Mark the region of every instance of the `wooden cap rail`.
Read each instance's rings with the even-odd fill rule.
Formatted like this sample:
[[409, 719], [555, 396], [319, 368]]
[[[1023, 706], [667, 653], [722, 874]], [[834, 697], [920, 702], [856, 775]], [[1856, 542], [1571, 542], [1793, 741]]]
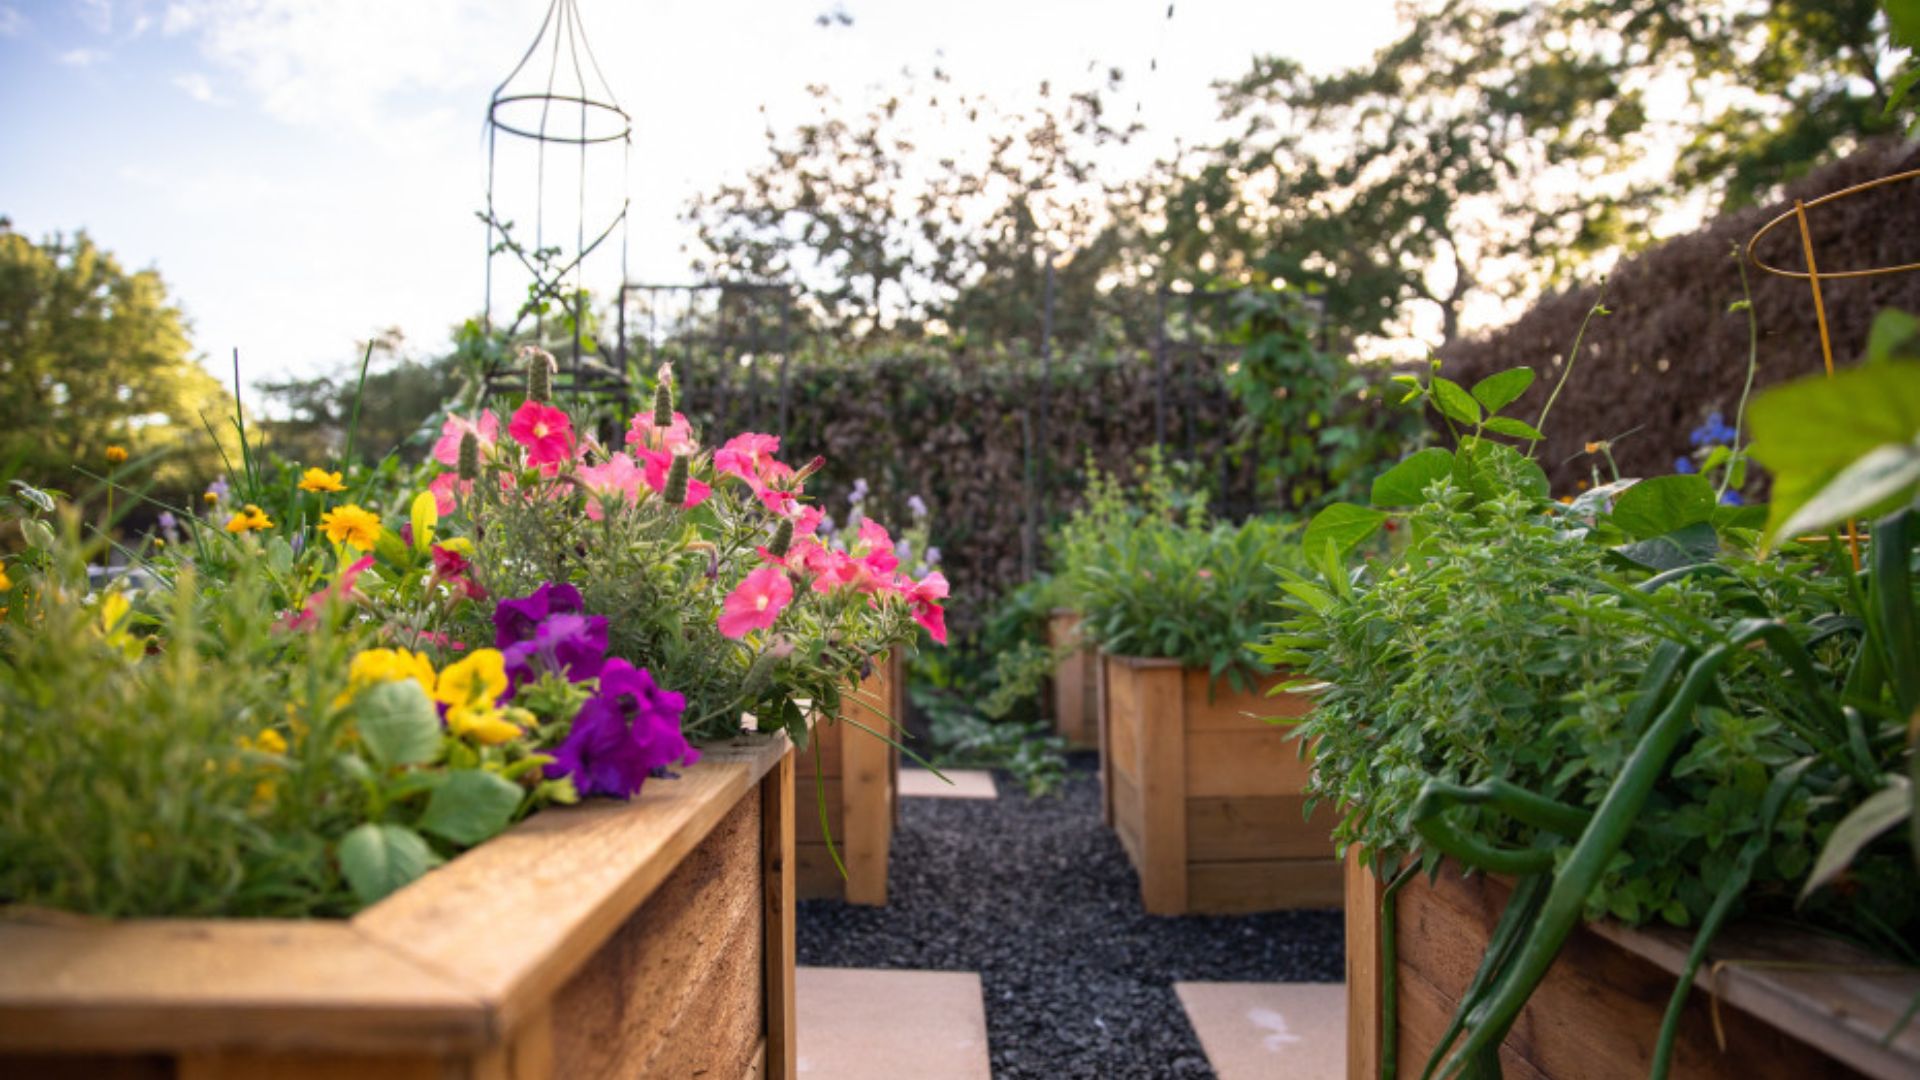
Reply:
[[631, 803], [599, 802], [546, 810], [348, 920], [98, 920], [50, 912], [16, 911], [0, 915], [0, 1052], [171, 1052], [218, 1046], [376, 1053], [480, 1051], [501, 1045], [523, 1022], [538, 1015], [562, 986], [769, 772], [782, 764], [790, 745], [784, 737], [712, 749], [674, 780], [655, 780]]

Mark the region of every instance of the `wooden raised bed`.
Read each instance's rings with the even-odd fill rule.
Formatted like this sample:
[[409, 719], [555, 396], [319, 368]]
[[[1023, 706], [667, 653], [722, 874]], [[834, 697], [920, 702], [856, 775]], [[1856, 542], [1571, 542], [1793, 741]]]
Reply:
[[1073, 650], [1057, 663], [1052, 678], [1052, 701], [1056, 732], [1073, 748], [1097, 747], [1100, 718], [1099, 693], [1100, 665], [1098, 651], [1082, 641], [1079, 627], [1082, 616], [1070, 609], [1055, 609], [1050, 614], [1048, 629], [1048, 644], [1056, 649], [1072, 646]]
[[1296, 696], [1265, 697], [1265, 691], [1283, 679], [1273, 676], [1252, 693], [1235, 693], [1224, 683], [1212, 685], [1205, 671], [1183, 668], [1177, 661], [1106, 656], [1103, 663], [1101, 749], [1104, 812], [1139, 874], [1146, 911], [1153, 914], [1234, 913], [1341, 905], [1344, 878], [1331, 841], [1332, 808], [1319, 806], [1310, 822], [1304, 816], [1304, 787], [1311, 770], [1286, 726], [1266, 722], [1263, 717], [1304, 715], [1309, 703]]
[[[1676, 1078], [1912, 1078], [1920, 1075], [1920, 1030], [1910, 1024], [1890, 1045], [1880, 1041], [1920, 990], [1920, 972], [1895, 969], [1854, 947], [1791, 927], [1750, 922], [1730, 926], [1718, 937], [1695, 983], [1676, 1044], [1672, 1072]], [[1417, 1077], [1481, 959], [1510, 890], [1507, 882], [1481, 875], [1463, 879], [1449, 864], [1437, 882], [1411, 881], [1397, 893], [1398, 1032], [1382, 1033], [1380, 884], [1351, 854], [1347, 866], [1348, 1078], [1375, 1080], [1384, 1035], [1397, 1038], [1399, 1076]], [[1582, 1080], [1644, 1080], [1668, 1000], [1692, 942], [1692, 932], [1661, 926], [1631, 928], [1609, 921], [1577, 927], [1501, 1048], [1505, 1077]], [[1725, 1043], [1716, 1038], [1716, 1013]]]
[[[858, 905], [883, 906], [887, 900], [890, 842], [898, 806], [898, 751], [869, 732], [890, 732], [889, 718], [899, 721], [905, 710], [905, 665], [898, 650], [874, 665], [873, 673], [854, 691], [859, 701], [844, 701], [840, 719], [814, 723], [811, 745], [796, 754], [798, 896], [803, 899], [837, 899]], [[818, 809], [823, 788], [834, 846], [847, 870], [844, 879], [829, 853]], [[849, 718], [870, 731], [845, 723]]]
[[637, 799], [546, 810], [348, 920], [99, 920], [41, 912], [0, 918], [0, 1076], [284, 1080], [345, 1076], [363, 1080], [519, 1080], [698, 1075], [719, 1078], [794, 1077], [793, 771], [789, 743], [783, 738], [712, 750], [675, 780], [651, 780]]

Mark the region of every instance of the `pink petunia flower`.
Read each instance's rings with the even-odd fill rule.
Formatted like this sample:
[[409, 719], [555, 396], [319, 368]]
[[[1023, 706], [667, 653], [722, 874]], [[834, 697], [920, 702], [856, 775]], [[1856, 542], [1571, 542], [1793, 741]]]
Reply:
[[773, 456], [779, 451], [780, 441], [777, 436], [754, 433], [744, 433], [731, 438], [714, 456], [714, 467], [720, 471], [730, 473], [757, 486], [762, 482], [763, 476], [769, 464], [778, 465]]
[[646, 474], [629, 455], [623, 452], [614, 454], [605, 464], [581, 468], [577, 472], [577, 476], [588, 492], [586, 511], [590, 520], [599, 521], [603, 519], [605, 502], [624, 497], [629, 507], [637, 505], [641, 486]]
[[918, 581], [908, 584], [902, 579], [905, 586], [902, 590], [912, 610], [913, 617], [929, 634], [936, 643], [946, 645], [948, 638], [943, 608], [939, 602], [947, 597], [949, 592], [948, 582], [940, 572], [933, 571]]
[[[643, 482], [656, 494], [664, 494], [667, 479], [674, 455], [664, 451], [637, 450], [636, 453], [643, 466]], [[689, 476], [687, 494], [682, 509], [692, 509], [705, 501], [712, 493], [711, 485]]]
[[680, 412], [673, 413], [671, 422], [666, 428], [656, 427], [651, 410], [638, 413], [632, 419], [624, 442], [638, 450], [661, 450], [673, 453], [690, 453], [697, 449], [688, 419]]
[[575, 442], [571, 420], [564, 411], [556, 407], [530, 400], [523, 403], [511, 418], [508, 431], [512, 438], [528, 449], [528, 464], [537, 467], [558, 466], [573, 459]]
[[438, 463], [449, 466], [457, 466], [460, 444], [464, 435], [470, 432], [475, 435], [483, 459], [490, 456], [498, 442], [499, 428], [498, 418], [492, 410], [486, 409], [475, 419], [464, 418], [451, 413], [443, 424], [442, 432], [432, 451], [432, 457]]
[[811, 536], [816, 533], [825, 516], [823, 511], [816, 506], [807, 506], [800, 508], [794, 519], [794, 531], [796, 536]]
[[751, 572], [726, 598], [717, 625], [723, 635], [737, 640], [753, 630], [771, 627], [780, 613], [792, 600], [793, 587], [784, 570], [777, 566], [761, 566]]

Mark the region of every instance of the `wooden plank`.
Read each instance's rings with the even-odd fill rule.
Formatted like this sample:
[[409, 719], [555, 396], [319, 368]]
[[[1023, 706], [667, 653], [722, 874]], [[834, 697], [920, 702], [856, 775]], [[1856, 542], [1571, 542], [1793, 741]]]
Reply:
[[1276, 675], [1258, 680], [1250, 690], [1235, 690], [1228, 681], [1213, 681], [1205, 670], [1188, 668], [1183, 671], [1183, 692], [1185, 696], [1188, 731], [1245, 731], [1288, 730], [1288, 725], [1271, 723], [1269, 718], [1297, 719], [1310, 711], [1310, 702], [1301, 696], [1288, 694], [1268, 697], [1268, 691], [1292, 676]]
[[495, 1009], [497, 1029], [511, 1029], [546, 1002], [665, 880], [681, 862], [788, 751], [784, 736], [746, 740], [737, 745], [708, 749], [702, 760], [671, 781], [652, 780], [631, 803], [598, 803], [544, 811], [355, 917], [351, 925], [361, 934], [466, 988]]
[[762, 885], [759, 869], [763, 846], [759, 788], [749, 792], [649, 897], [561, 988], [552, 1000], [554, 1075], [583, 1080], [609, 1080], [637, 1076], [740, 1075], [764, 1037]]
[[1125, 774], [1138, 786], [1142, 781], [1140, 744], [1142, 736], [1140, 706], [1138, 700], [1140, 676], [1135, 670], [1109, 662], [1108, 667], [1102, 763], [1105, 770]]
[[177, 1080], [336, 1080], [341, 1077], [352, 1077], [356, 1080], [437, 1080], [472, 1075], [465, 1067], [450, 1064], [435, 1056], [417, 1054], [382, 1056], [314, 1051], [274, 1051], [232, 1049], [187, 1053], [178, 1059]]
[[1071, 747], [1086, 747], [1098, 743], [1098, 689], [1100, 660], [1096, 651], [1084, 646], [1079, 630], [1081, 618], [1076, 612], [1054, 611], [1049, 620], [1049, 643], [1055, 648], [1072, 648], [1056, 666], [1053, 678], [1053, 707], [1056, 731]]
[[177, 1080], [177, 1060], [168, 1055], [45, 1054], [11, 1054], [0, 1051], [0, 1077], [18, 1077], [36, 1080]]
[[[820, 807], [823, 794], [827, 810], [827, 826], [831, 828], [835, 845], [842, 845], [843, 858], [847, 832], [843, 782], [839, 777], [823, 778], [815, 774], [800, 776], [796, 768], [796, 801], [799, 805], [795, 822], [796, 839], [804, 843], [824, 843], [825, 835], [821, 820]], [[807, 756], [805, 752], [795, 751], [796, 760]]]
[[796, 928], [796, 855], [795, 826], [798, 811], [794, 782], [794, 754], [788, 754], [761, 782], [762, 824], [762, 868], [763, 976], [765, 1036], [761, 1049], [760, 1068], [751, 1075], [775, 1080], [795, 1080], [798, 1067], [795, 1012]]
[[1283, 909], [1340, 907], [1344, 897], [1344, 870], [1341, 863], [1330, 856], [1323, 859], [1274, 860], [1251, 862], [1190, 863], [1187, 867], [1187, 911], [1193, 913], [1222, 914], [1243, 914]]
[[315, 1047], [377, 1051], [478, 1047], [490, 1037], [487, 1013], [479, 997], [451, 980], [360, 935], [344, 922], [254, 920], [96, 920], [56, 914], [13, 913], [0, 929], [0, 1053], [84, 1049], [90, 1052], [158, 1052], [217, 1045], [264, 1049]]
[[800, 782], [807, 783], [815, 774], [838, 779], [842, 770], [842, 746], [845, 740], [846, 725], [837, 721], [817, 720], [810, 725], [808, 745], [796, 753], [796, 776]]
[[1182, 717], [1181, 673], [1178, 667], [1152, 669], [1136, 667], [1131, 671], [1133, 723], [1137, 728], [1142, 807], [1139, 867], [1144, 905], [1150, 914], [1182, 914], [1189, 909], [1186, 803], [1188, 795], [1187, 740]]
[[[841, 743], [841, 790], [842, 835], [837, 837], [846, 869], [845, 898], [849, 903], [881, 907], [886, 903], [894, 779], [894, 759], [889, 745], [869, 732], [853, 728], [845, 732]], [[892, 722], [886, 714], [891, 705], [890, 681], [887, 676], [887, 662], [883, 659], [856, 691], [850, 714], [857, 722], [877, 732], [887, 732]]]
[[1201, 731], [1187, 733], [1184, 765], [1186, 791], [1191, 796], [1281, 796], [1301, 793], [1311, 773], [1311, 762], [1299, 759], [1300, 746], [1282, 729], [1274, 728], [1262, 731]]
[[[1398, 1075], [1402, 1077], [1419, 1076], [1434, 1045], [1449, 1025], [1457, 1002], [1434, 986], [1420, 973], [1410, 970], [1402, 973], [1397, 987], [1400, 1033], [1397, 1066]], [[1510, 1041], [1502, 1045], [1500, 1053], [1503, 1080], [1570, 1080], [1547, 1075], [1515, 1050]], [[1350, 1080], [1361, 1080], [1361, 1075], [1349, 1070]], [[1376, 1080], [1376, 1072], [1365, 1074], [1366, 1080]]]
[[1109, 774], [1112, 751], [1111, 729], [1113, 713], [1110, 684], [1112, 677], [1112, 665], [1102, 653], [1097, 664], [1097, 733], [1099, 748], [1101, 799], [1103, 821], [1110, 828], [1114, 822], [1111, 786]]
[[1380, 1074], [1383, 951], [1380, 930], [1380, 898], [1383, 887], [1369, 870], [1360, 863], [1358, 847], [1351, 847], [1344, 861], [1345, 889], [1345, 973], [1348, 998], [1347, 1057], [1347, 1080], [1377, 1080]]
[[[1571, 1080], [1627, 1080], [1645, 1076], [1673, 981], [1670, 973], [1582, 926], [1574, 930], [1504, 1044], [1540, 1074]], [[1450, 1015], [1478, 963], [1509, 890], [1505, 883], [1481, 877], [1463, 879], [1448, 869], [1434, 886], [1417, 880], [1401, 892], [1399, 939], [1402, 984], [1426, 983], [1438, 991], [1445, 1014]], [[1723, 1052], [1714, 1036], [1708, 995], [1697, 988], [1689, 998], [1675, 1051], [1673, 1076], [1745, 1080], [1758, 1076], [1852, 1077], [1863, 1074], [1775, 1026], [1723, 1000], [1720, 1016], [1728, 1041]], [[1407, 1032], [1403, 1027], [1402, 1061], [1423, 1062], [1439, 1030]], [[1888, 1076], [1913, 1076], [1905, 1068]]]
[[[1846, 942], [1811, 934], [1783, 934], [1776, 928], [1754, 923], [1735, 923], [1718, 936], [1709, 951], [1709, 963], [1696, 982], [1726, 1004], [1739, 1008], [1869, 1076], [1920, 1077], [1920, 1030], [1910, 1023], [1889, 1043], [1884, 1039], [1920, 992], [1920, 973], [1894, 966]], [[1588, 926], [1595, 935], [1675, 976], [1679, 974], [1693, 942], [1688, 932], [1665, 926], [1628, 927], [1610, 921]]]
[[1305, 795], [1280, 796], [1190, 797], [1187, 801], [1188, 855], [1193, 862], [1242, 861], [1333, 856], [1332, 830], [1340, 816], [1324, 799], [1309, 820], [1304, 816]]

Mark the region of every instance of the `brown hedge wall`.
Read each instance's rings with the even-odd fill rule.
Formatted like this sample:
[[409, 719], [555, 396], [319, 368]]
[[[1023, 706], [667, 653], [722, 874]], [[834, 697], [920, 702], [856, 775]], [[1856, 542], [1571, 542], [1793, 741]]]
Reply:
[[[1749, 337], [1745, 313], [1728, 313], [1741, 294], [1739, 269], [1729, 252], [1798, 198], [1808, 200], [1844, 187], [1920, 167], [1920, 143], [1895, 142], [1872, 145], [1791, 185], [1782, 204], [1728, 214], [1695, 233], [1672, 240], [1622, 263], [1605, 290], [1610, 316], [1594, 320], [1574, 373], [1549, 418], [1542, 458], [1559, 492], [1589, 475], [1582, 443], [1635, 431], [1614, 449], [1624, 476], [1672, 473], [1674, 458], [1688, 450], [1687, 434], [1715, 409], [1732, 421], [1748, 363]], [[1509, 327], [1444, 350], [1445, 374], [1465, 383], [1511, 366], [1530, 365], [1540, 377], [1512, 414], [1531, 420], [1539, 412], [1597, 292], [1589, 287], [1547, 297]], [[1821, 272], [1920, 262], [1920, 181], [1896, 184], [1809, 211], [1815, 250]], [[1822, 369], [1812, 298], [1806, 284], [1749, 269], [1760, 332], [1757, 388]], [[1837, 364], [1859, 356], [1875, 313], [1892, 306], [1920, 312], [1920, 272], [1871, 279], [1822, 283]], [[1771, 265], [1792, 270], [1804, 269], [1797, 230], [1790, 221], [1767, 235], [1757, 254]]]

